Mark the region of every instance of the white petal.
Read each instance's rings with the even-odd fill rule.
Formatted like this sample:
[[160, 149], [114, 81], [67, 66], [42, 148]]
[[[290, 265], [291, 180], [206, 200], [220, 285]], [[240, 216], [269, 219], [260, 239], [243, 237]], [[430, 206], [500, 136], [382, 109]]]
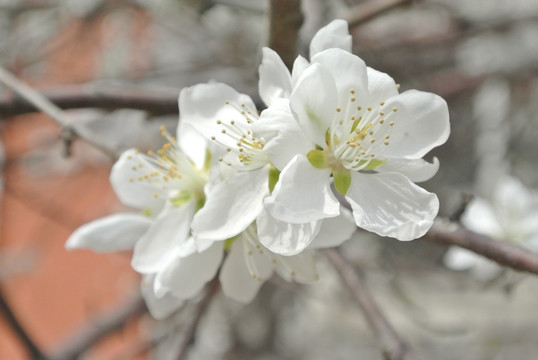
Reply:
[[162, 271], [158, 273], [156, 280], [162, 288], [166, 289], [177, 298], [182, 299], [191, 299], [199, 293], [207, 282], [214, 278], [221, 263], [223, 255], [223, 242], [216, 243], [205, 251], [200, 253], [196, 252], [186, 257], [176, 256]]
[[324, 67], [318, 64], [313, 64], [304, 71], [298, 81], [290, 97], [290, 106], [298, 121], [299, 125], [310, 140], [323, 148], [326, 147], [325, 134], [331, 123], [336, 112], [338, 97], [335, 83], [333, 78], [329, 71]]
[[373, 106], [394, 96], [397, 96], [399, 92], [396, 84], [392, 77], [385, 73], [381, 72], [367, 66], [368, 84], [369, 100], [369, 104]]
[[141, 239], [136, 244], [131, 264], [134, 269], [138, 272], [147, 274], [157, 272], [173, 258], [178, 252], [182, 250], [182, 246], [186, 244], [189, 237], [191, 219], [192, 219], [195, 207], [194, 201], [191, 201], [181, 206], [177, 207], [168, 203]]
[[469, 250], [455, 246], [451, 246], [444, 255], [443, 260], [443, 264], [450, 269], [460, 271], [469, 269], [477, 264], [479, 256], [475, 253]]
[[480, 280], [491, 280], [499, 274], [501, 267], [492, 261], [469, 250], [454, 246], [449, 248], [443, 259], [444, 264], [449, 268], [456, 271], [469, 270], [474, 277]]
[[266, 105], [271, 106], [278, 98], [289, 98], [292, 90], [291, 85], [291, 74], [278, 54], [270, 48], [264, 47], [262, 50], [262, 61], [259, 67], [259, 92], [260, 96]]
[[150, 313], [155, 319], [160, 320], [165, 319], [181, 307], [184, 302], [170, 294], [167, 294], [161, 297], [157, 297], [153, 289], [154, 283], [155, 275], [145, 275], [141, 282], [141, 292], [147, 307]]
[[208, 195], [205, 205], [198, 211], [193, 220], [192, 227], [194, 233], [198, 237], [210, 240], [225, 240], [237, 235], [253, 222], [263, 209], [263, 199], [268, 193], [268, 166], [257, 170], [245, 172], [238, 172], [221, 182], [212, 187]]
[[67, 249], [79, 249], [81, 248], [90, 249], [96, 252], [111, 252], [132, 249], [137, 241], [141, 238], [152, 222], [148, 217], [139, 214], [125, 213], [121, 213], [95, 220], [80, 227], [72, 233], [65, 245]]
[[367, 67], [363, 60], [357, 56], [340, 49], [330, 49], [317, 54], [311, 60], [312, 63], [318, 63], [323, 65], [331, 74], [334, 79], [338, 93], [338, 106], [345, 107], [352, 97], [351, 90], [355, 91], [354, 95], [358, 100], [359, 103], [369, 97], [368, 92], [368, 86]]
[[[263, 282], [271, 276], [273, 271], [272, 264], [266, 256], [248, 246], [247, 240], [240, 236], [233, 244], [220, 272], [219, 278], [221, 283], [224, 294], [228, 297], [242, 303], [249, 303], [256, 295]], [[254, 265], [256, 273], [251, 274], [251, 269], [247, 266], [247, 260], [252, 268]]]
[[514, 218], [521, 218], [532, 213], [533, 201], [537, 201], [533, 198], [533, 194], [516, 178], [509, 176], [504, 176], [498, 180], [493, 197], [493, 202], [496, 209], [505, 220], [517, 220]]
[[[409, 90], [395, 97], [386, 100], [385, 107], [389, 113], [387, 120], [394, 121], [394, 125], [390, 136], [390, 146], [387, 146], [384, 152], [385, 156], [391, 158], [401, 158], [416, 159], [421, 158], [432, 149], [446, 142], [450, 132], [448, 107], [445, 100], [435, 94], [413, 90]], [[392, 112], [393, 107], [397, 109], [397, 112]]]
[[481, 198], [475, 197], [470, 201], [460, 219], [462, 224], [468, 229], [475, 232], [487, 235], [492, 237], [497, 238], [503, 234], [503, 229], [493, 207], [487, 202]]
[[286, 222], [280, 221], [272, 217], [268, 212], [264, 211], [259, 216], [256, 223], [259, 240], [263, 245], [273, 252], [279, 254], [288, 256], [297, 254], [305, 249], [312, 241], [316, 236], [320, 227], [320, 221], [310, 222], [302, 224], [293, 224]]
[[339, 216], [322, 220], [320, 231], [310, 245], [309, 248], [320, 248], [335, 247], [340, 245], [347, 240], [351, 238], [356, 229], [356, 225], [351, 212], [345, 208], [342, 208]]
[[295, 86], [299, 78], [304, 71], [310, 64], [308, 60], [303, 57], [299, 55], [294, 62], [292, 70], [291, 81], [292, 87], [296, 87]]
[[250, 111], [256, 111], [256, 107], [250, 97], [239, 93], [235, 90], [227, 85], [220, 83], [208, 83], [206, 84], [199, 84], [182, 90], [179, 99], [179, 103], [182, 121], [189, 123], [199, 133], [209, 139], [213, 136], [217, 137], [225, 146], [232, 146], [237, 142], [230, 137], [221, 133], [223, 129], [222, 125], [217, 124], [217, 119], [227, 124], [232, 120], [236, 121], [236, 126], [247, 126], [246, 121], [237, 121], [244, 118], [239, 109], [243, 103]]
[[275, 167], [282, 170], [296, 154], [306, 155], [311, 149], [315, 148], [315, 144], [309, 141], [293, 116], [287, 99], [279, 99], [268, 108], [261, 113], [260, 119], [253, 124], [252, 130], [255, 137], [262, 137], [266, 140], [263, 150]]
[[296, 281], [302, 283], [311, 283], [316, 282], [319, 278], [316, 262], [313, 251], [306, 250], [301, 253], [293, 256], [283, 256], [275, 255], [274, 258], [275, 269], [280, 276], [287, 281]]
[[348, 25], [346, 21], [340, 19], [336, 19], [319, 30], [312, 39], [310, 45], [310, 57], [311, 57], [324, 50], [331, 48], [339, 48], [351, 53], [352, 45], [352, 38], [348, 30]]
[[305, 157], [301, 155], [297, 155], [283, 170], [271, 196], [265, 199], [265, 208], [271, 215], [279, 220], [294, 223], [305, 223], [322, 219], [328, 217], [333, 217], [338, 215], [340, 206], [338, 201], [332, 192], [330, 185], [330, 177], [331, 171], [328, 169], [317, 169], [313, 167]]
[[[147, 160], [145, 155], [141, 154], [136, 149], [131, 149], [124, 152], [112, 167], [110, 177], [111, 184], [117, 196], [123, 204], [139, 209], [149, 209], [153, 213], [157, 213], [164, 205], [164, 199], [166, 196], [166, 191], [152, 186], [144, 180], [137, 180], [141, 177], [157, 169], [154, 168]], [[160, 195], [157, 197], [153, 196], [156, 194]]]
[[358, 226], [382, 236], [389, 236], [401, 240], [410, 240], [423, 236], [431, 226], [439, 208], [439, 202], [437, 196], [417, 186], [404, 176], [397, 173], [364, 174], [353, 172], [351, 184], [346, 197], [352, 207], [355, 220]]
[[437, 172], [439, 168], [439, 160], [434, 156], [432, 164], [422, 159], [388, 159], [381, 165], [376, 170], [380, 172], [397, 172], [404, 175], [414, 182], [422, 182], [431, 179]]
[[192, 125], [185, 121], [180, 121], [177, 128], [177, 142], [182, 152], [195, 164], [198, 169], [202, 169], [204, 165], [206, 156], [207, 142], [206, 138], [199, 134], [192, 126]]

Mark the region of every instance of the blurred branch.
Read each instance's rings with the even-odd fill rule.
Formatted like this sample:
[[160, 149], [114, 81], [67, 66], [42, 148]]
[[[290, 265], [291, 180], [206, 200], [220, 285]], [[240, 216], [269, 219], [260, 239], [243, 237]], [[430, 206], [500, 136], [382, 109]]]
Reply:
[[[105, 86], [87, 85], [67, 85], [41, 90], [42, 95], [62, 109], [85, 108], [92, 108], [113, 109], [126, 108], [142, 110], [157, 114], [178, 114], [178, 95], [179, 91], [176, 89], [163, 89], [157, 90], [151, 89], [145, 90], [122, 86]], [[30, 101], [21, 96], [13, 94], [4, 93], [0, 95], [0, 115], [5, 116], [14, 116], [36, 111], [36, 109]]]
[[44, 96], [24, 83], [19, 80], [4, 68], [0, 65], [0, 81], [38, 109], [49, 116], [61, 129], [62, 133], [62, 138], [66, 146], [66, 154], [69, 155], [70, 146], [74, 137], [78, 137], [91, 144], [113, 158], [117, 158], [117, 152], [93, 134], [84, 128], [75, 126], [64, 112], [60, 108], [50, 101]]
[[3, 292], [0, 288], [0, 313], [4, 315], [4, 317], [9, 325], [13, 331], [21, 341], [26, 349], [29, 353], [32, 359], [37, 360], [44, 360], [48, 359], [41, 351], [26, 332], [7, 302], [3, 295]]
[[501, 241], [497, 241], [488, 237], [465, 229], [455, 224], [444, 220], [438, 219], [424, 237], [424, 239], [448, 245], [456, 245], [465, 248], [490, 259], [500, 264], [511, 268], [520, 271], [538, 274], [538, 254], [532, 252], [526, 249], [512, 243]]
[[213, 297], [218, 291], [220, 289], [218, 276], [217, 276], [206, 286], [205, 293], [202, 298], [196, 305], [195, 309], [193, 309], [193, 313], [191, 322], [185, 327], [182, 339], [179, 345], [178, 360], [181, 360], [186, 358], [188, 346], [193, 343], [197, 326], [202, 316], [205, 312]]
[[349, 10], [348, 14], [345, 18], [348, 23], [350, 28], [352, 28], [363, 24], [382, 14], [400, 6], [405, 5], [411, 4], [414, 0], [369, 0], [358, 5]]
[[301, 9], [301, 0], [271, 0], [270, 17], [270, 28], [269, 47], [278, 53], [288, 68], [291, 69], [294, 61], [297, 55], [299, 31], [304, 19]]
[[75, 360], [81, 355], [105, 337], [114, 332], [124, 327], [130, 319], [146, 313], [147, 309], [141, 295], [138, 293], [133, 298], [129, 299], [127, 303], [122, 304], [118, 307], [111, 310], [99, 316], [92, 321], [90, 325], [85, 326], [79, 330], [54, 353], [51, 358], [57, 360]]
[[385, 360], [410, 360], [414, 359], [410, 351], [408, 346], [386, 319], [378, 307], [368, 289], [361, 275], [357, 274], [356, 269], [350, 265], [338, 250], [334, 249], [327, 249], [323, 251], [338, 272], [342, 280], [351, 292], [355, 300], [361, 309], [369, 325], [380, 343]]

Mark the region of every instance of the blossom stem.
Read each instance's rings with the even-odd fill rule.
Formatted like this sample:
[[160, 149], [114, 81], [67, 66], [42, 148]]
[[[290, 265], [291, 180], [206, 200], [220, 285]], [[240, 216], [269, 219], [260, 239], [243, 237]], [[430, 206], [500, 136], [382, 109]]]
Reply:
[[353, 297], [361, 309], [370, 327], [376, 336], [381, 346], [384, 358], [387, 360], [412, 360], [416, 358], [411, 353], [408, 346], [387, 320], [377, 305], [361, 276], [357, 273], [357, 269], [350, 265], [338, 250], [334, 249], [326, 249], [324, 252], [339, 274], [342, 280], [350, 291]]
[[196, 329], [199, 322], [213, 298], [218, 292], [220, 288], [219, 284], [218, 275], [211, 282], [206, 285], [205, 292], [203, 296], [196, 305], [195, 309], [192, 310], [193, 313], [191, 322], [188, 325], [184, 331], [184, 333], [179, 345], [179, 349], [177, 359], [182, 360], [186, 358], [187, 352], [189, 345], [193, 343], [194, 338]]
[[490, 259], [500, 264], [511, 268], [515, 270], [520, 271], [538, 274], [538, 255], [515, 244], [505, 241], [496, 241], [488, 237], [465, 229], [453, 223], [443, 220], [438, 219], [424, 237], [424, 239], [444, 244], [455, 245], [465, 248]]

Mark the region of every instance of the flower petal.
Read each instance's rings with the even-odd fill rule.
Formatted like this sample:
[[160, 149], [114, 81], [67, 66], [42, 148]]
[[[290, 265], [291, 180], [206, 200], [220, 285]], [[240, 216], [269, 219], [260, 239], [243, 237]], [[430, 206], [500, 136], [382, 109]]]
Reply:
[[469, 250], [460, 247], [452, 246], [447, 251], [443, 259], [443, 263], [450, 269], [458, 271], [469, 270], [474, 277], [480, 280], [490, 280], [497, 276], [502, 268], [492, 261]]
[[[331, 74], [334, 80], [338, 94], [338, 106], [345, 107], [349, 102], [352, 96], [351, 89], [355, 92], [354, 96], [361, 102], [368, 99], [368, 84], [367, 67], [363, 60], [357, 56], [340, 49], [330, 49], [319, 53], [312, 58], [310, 62], [322, 64]], [[319, 91], [318, 88], [313, 91]], [[333, 117], [335, 108], [333, 111]]]
[[274, 217], [279, 220], [297, 224], [315, 221], [328, 217], [333, 217], [338, 215], [340, 206], [338, 201], [332, 192], [330, 185], [330, 169], [316, 169], [308, 162], [307, 158], [301, 155], [297, 155], [283, 170], [271, 196], [266, 198], [264, 202], [266, 210]]
[[223, 255], [223, 242], [215, 243], [215, 244], [205, 251], [200, 253], [196, 252], [188, 256], [184, 257], [176, 256], [162, 271], [158, 273], [156, 280], [159, 284], [161, 288], [166, 290], [179, 299], [191, 299], [199, 293], [207, 282], [214, 278], [221, 263]]
[[300, 126], [308, 138], [313, 142], [323, 148], [326, 147], [325, 135], [335, 115], [338, 104], [338, 96], [335, 83], [328, 69], [319, 64], [313, 64], [304, 71], [298, 80], [296, 85], [290, 97], [290, 106]]
[[439, 168], [439, 160], [434, 156], [432, 164], [422, 159], [387, 159], [383, 164], [376, 168], [376, 171], [383, 172], [396, 172], [404, 175], [414, 182], [422, 182], [431, 179], [437, 172]]
[[287, 99], [279, 99], [268, 108], [261, 113], [260, 119], [253, 124], [252, 128], [254, 137], [261, 137], [265, 139], [265, 144], [263, 150], [275, 167], [281, 170], [287, 165], [295, 155], [300, 154], [305, 155], [316, 146], [310, 141], [306, 137], [294, 118]]
[[266, 105], [271, 106], [278, 98], [289, 98], [292, 90], [291, 85], [291, 74], [278, 54], [270, 48], [264, 47], [262, 50], [262, 61], [259, 67], [259, 92], [260, 96]]
[[223, 127], [216, 122], [220, 120], [224, 123], [228, 123], [232, 120], [236, 121], [236, 126], [247, 127], [246, 121], [237, 121], [244, 118], [240, 109], [243, 106], [250, 111], [256, 111], [256, 107], [251, 99], [248, 95], [241, 94], [229, 86], [221, 83], [207, 83], [205, 84], [200, 84], [184, 89], [180, 92], [179, 103], [182, 121], [189, 123], [199, 133], [209, 139], [214, 135], [219, 142], [225, 146], [234, 146], [236, 140], [229, 136], [222, 133]]
[[360, 227], [382, 236], [389, 236], [401, 240], [410, 240], [423, 236], [431, 226], [439, 208], [439, 202], [437, 196], [417, 186], [404, 176], [397, 173], [364, 174], [352, 172], [352, 182], [346, 197], [352, 208], [356, 224]]
[[[271, 262], [265, 255], [261, 254], [257, 251], [253, 251], [248, 247], [248, 243], [241, 234], [233, 243], [221, 270], [219, 277], [224, 294], [228, 297], [242, 303], [248, 303], [254, 298], [264, 281], [271, 277], [273, 269]], [[252, 266], [255, 267], [256, 273], [251, 273]], [[248, 260], [250, 265], [246, 265]]]
[[450, 132], [448, 107], [445, 100], [435, 94], [413, 90], [409, 90], [399, 95], [386, 100], [385, 105], [385, 109], [397, 109], [397, 112], [392, 112], [387, 116], [387, 120], [394, 121], [394, 125], [390, 137], [390, 141], [391, 145], [386, 147], [383, 155], [389, 158], [399, 158], [416, 159], [421, 158], [432, 149], [446, 142]]
[[302, 224], [293, 224], [286, 222], [280, 221], [272, 217], [268, 212], [263, 211], [257, 219], [257, 232], [260, 242], [271, 251], [275, 253], [287, 256], [294, 255], [304, 250], [312, 241], [318, 233], [320, 226], [320, 221], [309, 222]]
[[208, 240], [225, 240], [237, 235], [253, 222], [263, 209], [263, 199], [268, 193], [268, 167], [264, 167], [259, 169], [246, 172], [237, 172], [228, 178], [212, 187], [209, 191], [205, 205], [197, 213], [194, 217], [192, 224], [192, 230], [196, 237], [202, 238]]
[[352, 38], [348, 30], [348, 25], [346, 21], [337, 18], [327, 25], [321, 28], [313, 37], [310, 44], [310, 56], [311, 58], [318, 53], [329, 48], [339, 48], [351, 53], [352, 45]]
[[494, 208], [487, 202], [481, 198], [475, 197], [470, 201], [460, 219], [462, 224], [468, 229], [472, 231], [490, 236], [494, 238], [498, 238], [503, 235], [503, 228], [498, 218]]
[[141, 154], [136, 149], [131, 149], [124, 152], [112, 167], [110, 177], [111, 184], [117, 196], [123, 204], [139, 209], [149, 209], [153, 213], [157, 213], [164, 205], [164, 199], [166, 196], [166, 191], [152, 186], [145, 181], [143, 176], [151, 172], [156, 169], [147, 160], [145, 155]]
[[142, 215], [130, 213], [122, 213], [112, 215], [93, 221], [82, 226], [75, 230], [68, 239], [65, 245], [67, 249], [78, 249], [83, 248], [90, 249], [96, 252], [111, 252], [132, 249], [135, 245], [152, 223], [151, 219]]
[[305, 58], [300, 55], [299, 55], [294, 62], [291, 75], [291, 83], [294, 88], [300, 76], [309, 65], [310, 67], [310, 62]]
[[318, 281], [319, 279], [316, 262], [313, 251], [306, 250], [299, 254], [291, 256], [285, 256], [275, 255], [274, 258], [275, 270], [282, 278], [289, 282], [294, 281], [302, 283], [312, 283]]
[[369, 99], [369, 105], [377, 104], [399, 94], [397, 86], [393, 78], [388, 75], [388, 74], [381, 72], [367, 66], [368, 85]]
[[131, 264], [136, 271], [144, 274], [157, 272], [171, 260], [176, 254], [182, 250], [182, 245], [188, 244], [191, 220], [193, 216], [195, 205], [194, 200], [178, 207], [168, 203], [143, 236], [137, 243], [135, 247]]
[[153, 289], [154, 285], [155, 275], [145, 275], [141, 282], [141, 292], [147, 307], [152, 317], [158, 320], [165, 319], [177, 310], [183, 305], [183, 301], [170, 294], [167, 294], [161, 297], [157, 297]]
[[342, 208], [339, 216], [331, 218], [323, 219], [321, 225], [319, 232], [310, 245], [309, 248], [320, 248], [335, 247], [340, 245], [351, 237], [356, 230], [356, 225], [351, 212], [347, 208]]
[[190, 123], [180, 120], [177, 129], [177, 142], [182, 152], [195, 164], [198, 169], [202, 169], [205, 163], [207, 144], [208, 146], [207, 139], [201, 135], [194, 129]]

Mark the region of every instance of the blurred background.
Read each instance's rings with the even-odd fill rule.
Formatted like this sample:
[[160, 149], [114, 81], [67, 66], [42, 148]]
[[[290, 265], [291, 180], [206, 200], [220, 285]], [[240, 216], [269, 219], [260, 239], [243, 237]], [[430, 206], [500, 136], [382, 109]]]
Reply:
[[[538, 0], [436, 0], [392, 1], [391, 9], [366, 19], [363, 14], [385, 0], [302, 0], [304, 23], [300, 31], [299, 52], [307, 57], [309, 40], [319, 28], [336, 18], [349, 19], [354, 51], [372, 67], [390, 74], [403, 90], [416, 89], [435, 92], [448, 100], [452, 133], [449, 141], [426, 158], [437, 156], [442, 164], [439, 173], [423, 186], [440, 195], [442, 216], [449, 216], [459, 208], [463, 193], [489, 197], [497, 179], [506, 173], [516, 176], [528, 187], [538, 189]], [[269, 1], [259, 0], [0, 0], [0, 64], [45, 94], [64, 99], [82, 94], [114, 93], [119, 96], [138, 92], [161, 97], [173, 105], [181, 88], [201, 82], [222, 81], [257, 99], [257, 67], [269, 37]], [[45, 353], [55, 354], [82, 329], [124, 306], [138, 289], [140, 278], [129, 268], [130, 253], [96, 254], [87, 251], [66, 252], [64, 242], [73, 230], [92, 219], [123, 210], [107, 181], [112, 160], [97, 149], [80, 140], [73, 143], [68, 158], [60, 130], [48, 117], [16, 107], [8, 90], [0, 85], [0, 164], [2, 168], [0, 248], [0, 288], [4, 298], [30, 336]], [[532, 359], [538, 351], [538, 279], [508, 271], [489, 283], [444, 268], [441, 259], [447, 248], [420, 240], [404, 243], [360, 232], [341, 249], [349, 260], [362, 268], [373, 294], [394, 326], [425, 359]], [[320, 255], [321, 283], [310, 286], [293, 285], [276, 278], [264, 286], [254, 303], [243, 307], [217, 295], [196, 331], [196, 341], [189, 351], [188, 359], [382, 359], [378, 344], [361, 314], [327, 261]], [[119, 108], [102, 101], [65, 105], [72, 120], [118, 151], [133, 146], [143, 149], [158, 148], [162, 140], [158, 129], [161, 124], [173, 129], [178, 119], [176, 108], [137, 110], [137, 105]], [[83, 359], [175, 359], [184, 313], [166, 321], [157, 322], [141, 310], [123, 326], [85, 353]], [[0, 359], [28, 359], [30, 355], [0, 315]]]

